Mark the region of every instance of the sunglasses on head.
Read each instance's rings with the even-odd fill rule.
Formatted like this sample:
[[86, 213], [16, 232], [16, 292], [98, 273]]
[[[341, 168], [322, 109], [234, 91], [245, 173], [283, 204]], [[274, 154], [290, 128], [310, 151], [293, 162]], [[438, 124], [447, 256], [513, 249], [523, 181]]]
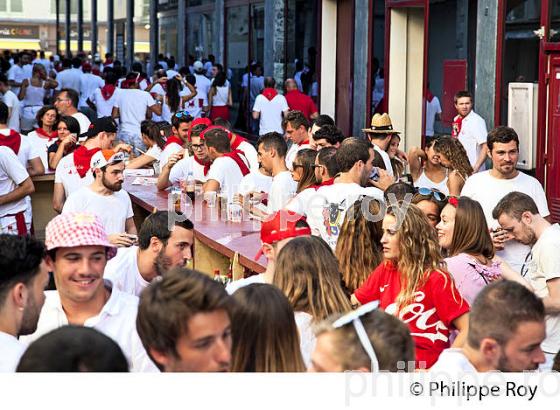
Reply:
[[361, 320], [361, 317], [375, 310], [379, 307], [379, 301], [377, 300], [361, 306], [355, 310], [350, 312], [336, 320], [332, 325], [335, 330], [349, 324], [352, 324], [363, 348], [367, 354], [371, 361], [372, 367], [372, 371], [376, 373], [379, 372], [379, 363], [375, 351], [367, 333]]
[[181, 111], [176, 113], [173, 115], [177, 118], [184, 118], [193, 117], [186, 111]]
[[437, 201], [442, 202], [446, 200], [447, 196], [441, 192], [437, 190], [424, 187], [419, 187], [421, 188], [416, 188], [415, 191], [419, 194], [425, 196], [433, 196]]

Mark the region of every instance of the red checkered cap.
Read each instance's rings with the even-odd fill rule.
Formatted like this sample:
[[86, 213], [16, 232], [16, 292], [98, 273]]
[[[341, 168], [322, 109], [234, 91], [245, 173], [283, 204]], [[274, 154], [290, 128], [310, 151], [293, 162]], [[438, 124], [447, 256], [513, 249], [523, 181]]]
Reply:
[[97, 246], [103, 246], [107, 248], [107, 258], [110, 259], [116, 255], [117, 249], [109, 241], [103, 225], [97, 216], [91, 213], [73, 212], [68, 212], [57, 216], [50, 221], [46, 228], [46, 238], [45, 243], [48, 250], [64, 247]]

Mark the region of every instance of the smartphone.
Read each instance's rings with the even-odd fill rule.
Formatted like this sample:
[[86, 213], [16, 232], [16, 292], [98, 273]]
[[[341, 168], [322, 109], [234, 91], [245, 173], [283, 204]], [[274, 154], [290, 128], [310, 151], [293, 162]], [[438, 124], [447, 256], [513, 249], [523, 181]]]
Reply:
[[379, 171], [378, 167], [374, 167], [371, 174], [370, 175], [370, 179], [376, 182], [379, 180], [380, 174], [379, 176]]

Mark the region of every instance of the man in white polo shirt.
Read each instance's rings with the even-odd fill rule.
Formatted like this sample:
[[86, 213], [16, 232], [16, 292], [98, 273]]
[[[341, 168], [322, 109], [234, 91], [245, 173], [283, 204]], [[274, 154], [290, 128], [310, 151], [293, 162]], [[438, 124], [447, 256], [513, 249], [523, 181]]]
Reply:
[[[194, 242], [193, 223], [189, 220], [176, 219], [174, 214], [167, 211], [158, 211], [145, 218], [138, 235], [138, 245], [119, 249], [116, 256], [108, 262], [105, 270], [104, 277], [112, 281], [114, 288], [123, 292], [137, 296], [157, 277], [162, 275], [171, 268], [184, 266], [192, 257], [192, 246]], [[169, 230], [170, 221], [173, 221], [173, 229]]]
[[467, 91], [459, 91], [454, 97], [454, 104], [458, 114], [453, 121], [453, 125], [452, 136], [459, 139], [465, 149], [474, 173], [485, 170], [485, 162], [487, 157], [488, 149], [486, 140], [488, 132], [485, 121], [482, 117], [473, 111], [473, 97], [471, 93]]
[[111, 150], [100, 150], [91, 157], [91, 169], [95, 179], [91, 185], [85, 186], [71, 194], [66, 201], [62, 213], [85, 211], [97, 215], [101, 220], [111, 243], [116, 246], [131, 246], [136, 238], [137, 231], [134, 222], [131, 200], [127, 192], [121, 188], [124, 180], [124, 154], [120, 152], [116, 153]]
[[71, 213], [56, 216], [46, 227], [46, 246], [50, 257], [48, 263], [50, 271], [54, 272], [54, 278], [57, 290], [45, 292], [46, 299], [40, 314], [37, 330], [31, 335], [21, 339], [28, 344], [54, 329], [69, 324], [91, 327], [112, 338], [121, 348], [131, 366], [131, 371], [140, 372], [158, 371], [148, 356], [137, 334], [135, 324], [138, 305], [138, 298], [113, 289], [111, 282], [103, 279], [103, 273], [108, 260], [115, 256], [116, 250], [109, 242], [100, 220], [95, 215], [88, 213]]
[[286, 137], [292, 144], [286, 155], [286, 165], [291, 171], [293, 162], [298, 152], [303, 149], [310, 149], [311, 147], [308, 133], [309, 123], [304, 114], [300, 111], [291, 110], [286, 115], [283, 124], [285, 129]]
[[275, 88], [276, 83], [273, 77], [267, 77], [264, 81], [264, 88], [261, 93], [256, 97], [254, 105], [252, 108], [252, 115], [254, 120], [260, 120], [259, 127], [259, 136], [271, 132], [283, 133], [282, 122], [282, 118], [290, 110], [285, 97], [277, 92]]
[[25, 349], [25, 345], [17, 339], [20, 335], [26, 335], [35, 332], [39, 315], [45, 299], [44, 290], [49, 281], [48, 269], [45, 261], [46, 251], [43, 243], [29, 236], [23, 237], [1, 234], [0, 239], [0, 373], [15, 371], [18, 362]]

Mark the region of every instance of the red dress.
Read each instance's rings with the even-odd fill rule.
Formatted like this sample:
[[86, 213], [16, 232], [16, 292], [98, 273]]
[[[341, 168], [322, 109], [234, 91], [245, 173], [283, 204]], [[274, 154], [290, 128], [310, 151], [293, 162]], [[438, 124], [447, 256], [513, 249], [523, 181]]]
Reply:
[[450, 275], [435, 271], [430, 272], [428, 279], [424, 285], [414, 293], [414, 301], [397, 311], [396, 300], [401, 288], [401, 274], [392, 262], [384, 262], [377, 267], [360, 288], [355, 291], [355, 296], [359, 302], [363, 304], [376, 300], [380, 300], [380, 307], [387, 312], [396, 316], [408, 325], [415, 344], [416, 356], [416, 368], [430, 368], [437, 360], [442, 351], [450, 346], [449, 338], [453, 320], [469, 312], [469, 305], [461, 296]]

